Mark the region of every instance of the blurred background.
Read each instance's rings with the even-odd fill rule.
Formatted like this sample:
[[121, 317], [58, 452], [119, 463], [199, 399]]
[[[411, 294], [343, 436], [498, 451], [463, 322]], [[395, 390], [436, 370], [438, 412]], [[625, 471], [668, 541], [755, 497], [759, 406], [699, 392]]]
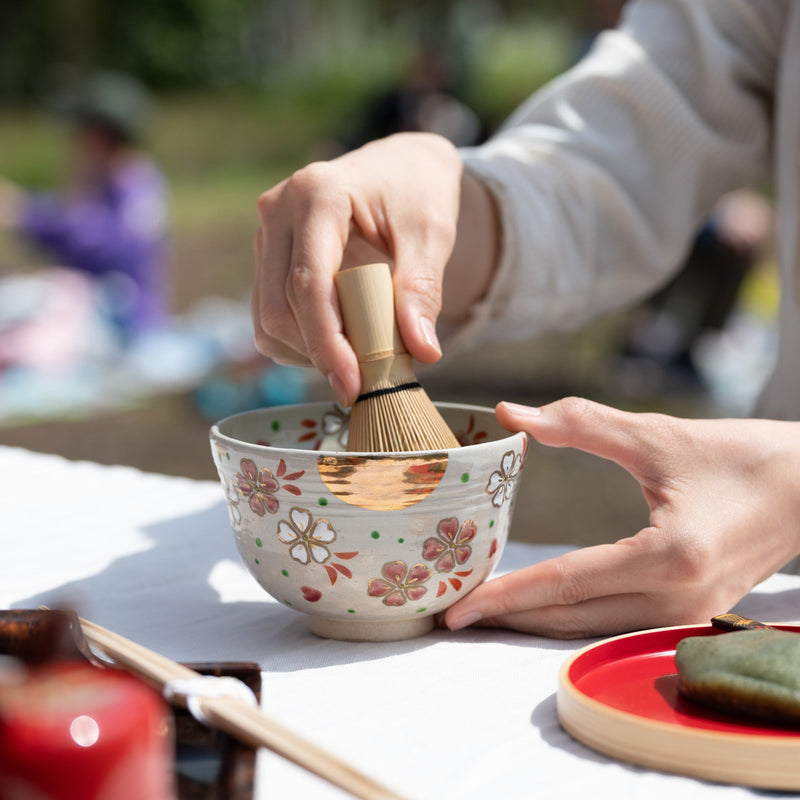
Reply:
[[[465, 146], [483, 141], [528, 94], [575, 63], [601, 29], [614, 25], [623, 3], [570, 0], [123, 0], [34, 0], [9, 6], [0, 34], [0, 444], [170, 474], [216, 480], [206, 437], [213, 420], [246, 408], [331, 397], [313, 372], [278, 367], [255, 354], [249, 318], [257, 196], [310, 160], [325, 159], [395, 130], [434, 130]], [[536, 404], [574, 393], [632, 410], [659, 410], [686, 416], [745, 415], [773, 358], [777, 287], [771, 246], [769, 201], [763, 195], [738, 195], [727, 200], [704, 227], [680, 277], [650, 303], [618, 313], [579, 332], [448, 359], [419, 373], [432, 398], [493, 405], [501, 399]], [[646, 509], [635, 482], [615, 466], [581, 454], [533, 448], [512, 536], [539, 541], [606, 542], [632, 533], [646, 521]]]

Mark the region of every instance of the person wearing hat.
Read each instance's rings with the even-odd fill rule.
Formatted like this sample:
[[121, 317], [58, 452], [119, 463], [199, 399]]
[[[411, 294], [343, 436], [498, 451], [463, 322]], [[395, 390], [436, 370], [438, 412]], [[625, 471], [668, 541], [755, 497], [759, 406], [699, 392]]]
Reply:
[[44, 249], [59, 264], [89, 279], [99, 295], [105, 314], [112, 322], [123, 345], [164, 323], [167, 312], [168, 228], [167, 183], [153, 159], [140, 148], [151, 104], [146, 90], [130, 76], [105, 71], [92, 76], [52, 105], [72, 123], [70, 179], [62, 191], [36, 194], [0, 177], [0, 227], [18, 231], [26, 240]]

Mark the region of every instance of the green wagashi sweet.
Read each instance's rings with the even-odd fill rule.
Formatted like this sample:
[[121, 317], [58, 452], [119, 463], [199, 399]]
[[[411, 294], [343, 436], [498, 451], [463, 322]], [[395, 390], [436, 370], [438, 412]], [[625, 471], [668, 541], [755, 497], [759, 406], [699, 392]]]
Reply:
[[718, 710], [740, 715], [800, 724], [800, 634], [774, 629], [756, 629], [711, 636], [689, 637], [680, 641], [677, 647], [675, 659], [679, 674], [679, 691], [693, 701]]

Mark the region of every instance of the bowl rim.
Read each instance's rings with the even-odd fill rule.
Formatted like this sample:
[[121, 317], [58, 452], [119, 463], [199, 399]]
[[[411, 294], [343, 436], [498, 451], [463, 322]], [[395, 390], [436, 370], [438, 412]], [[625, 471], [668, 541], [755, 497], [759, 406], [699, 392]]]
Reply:
[[[313, 453], [319, 456], [379, 458], [392, 457], [404, 458], [443, 453], [450, 454], [510, 441], [517, 438], [527, 438], [525, 431], [512, 432], [508, 431], [506, 436], [496, 439], [462, 446], [457, 448], [407, 451], [384, 451], [380, 452], [366, 451], [326, 450], [311, 450], [304, 448], [284, 446], [262, 445], [235, 438], [220, 431], [219, 426], [231, 420], [267, 412], [271, 410], [291, 411], [300, 408], [320, 408], [341, 407], [333, 401], [311, 401], [311, 402], [261, 407], [235, 413], [216, 421], [209, 429], [209, 438], [234, 447], [244, 446], [264, 451], [281, 451], [305, 453]], [[495, 411], [492, 407], [461, 403], [432, 401], [436, 409], [449, 409], [487, 413], [495, 417]]]

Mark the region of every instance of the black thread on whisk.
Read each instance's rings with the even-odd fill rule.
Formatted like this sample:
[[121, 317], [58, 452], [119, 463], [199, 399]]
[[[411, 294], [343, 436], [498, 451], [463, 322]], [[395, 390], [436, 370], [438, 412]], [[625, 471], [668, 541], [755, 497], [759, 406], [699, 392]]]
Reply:
[[361, 395], [356, 399], [355, 403], [374, 398], [396, 393], [403, 391], [423, 388], [419, 382], [409, 382], [392, 387], [377, 389]]

